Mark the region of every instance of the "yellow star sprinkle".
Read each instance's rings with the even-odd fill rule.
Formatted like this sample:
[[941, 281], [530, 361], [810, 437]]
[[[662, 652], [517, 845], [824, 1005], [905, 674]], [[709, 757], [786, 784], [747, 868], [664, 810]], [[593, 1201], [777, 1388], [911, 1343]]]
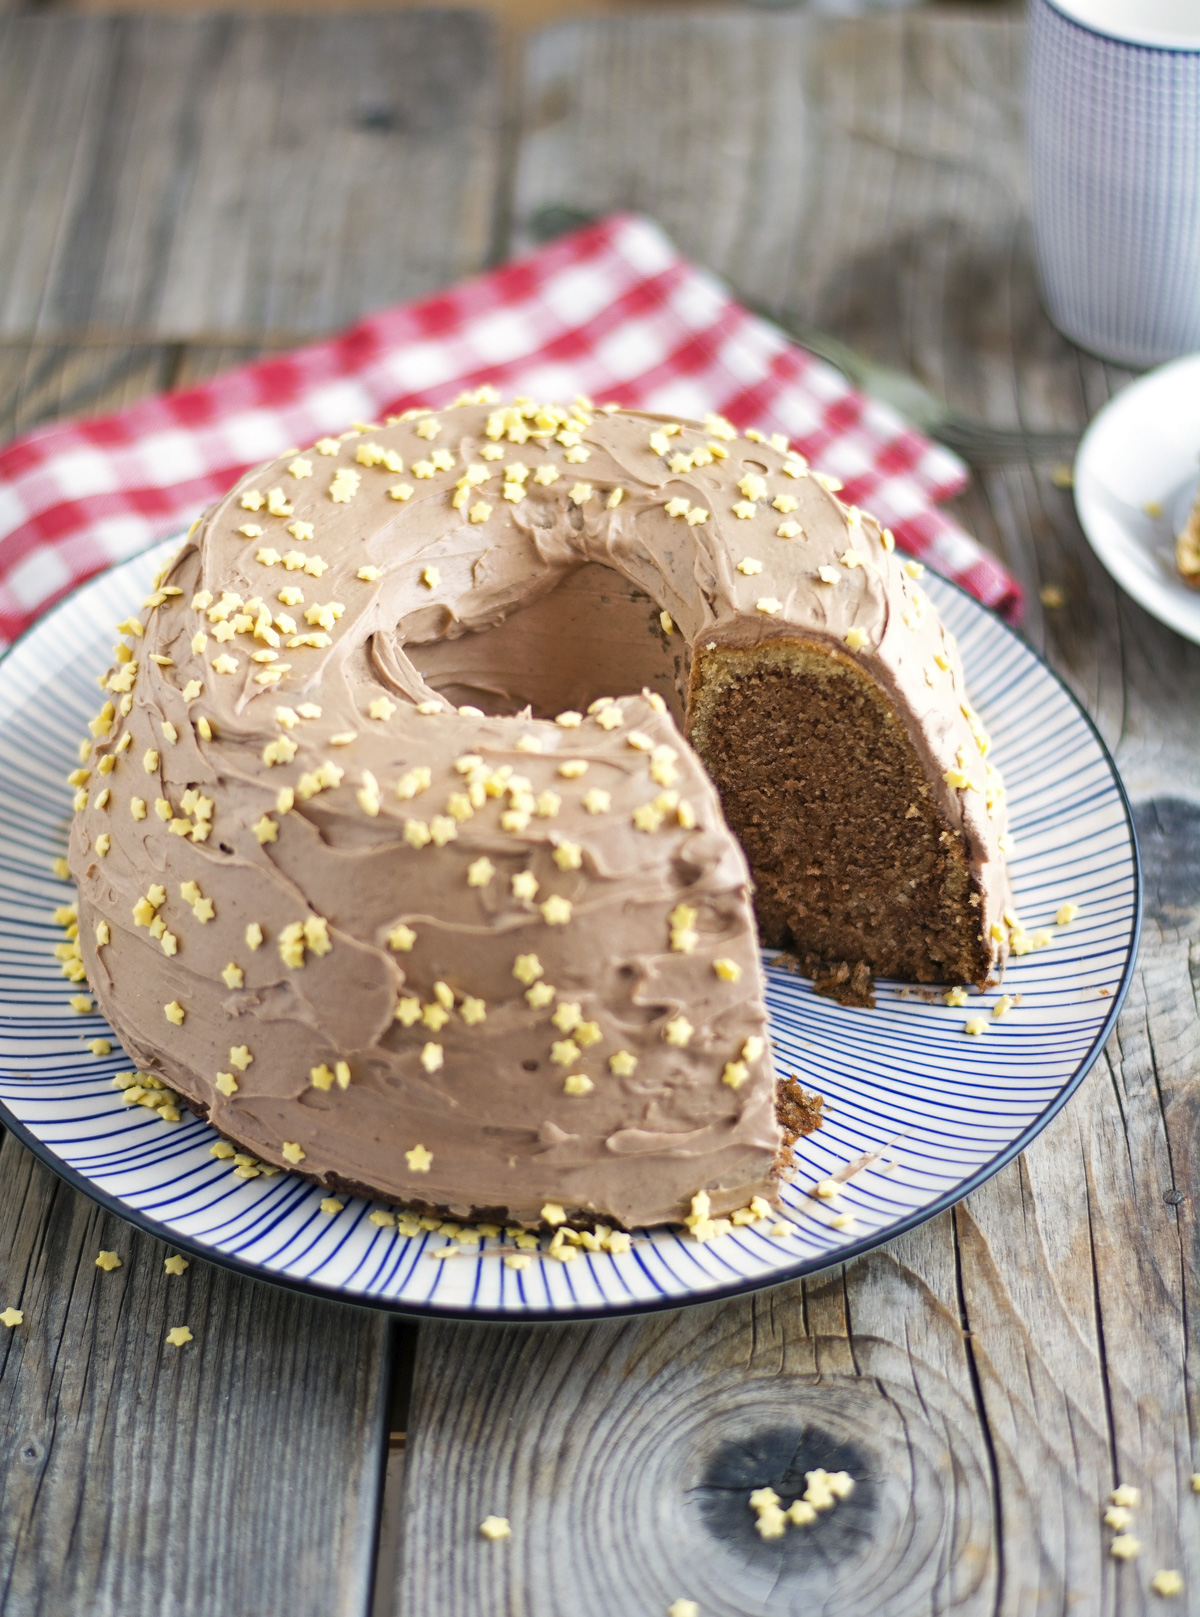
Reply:
[[515, 978], [527, 987], [544, 975], [544, 969], [536, 954], [525, 954], [517, 956], [512, 973]]
[[666, 1024], [664, 1031], [664, 1037], [667, 1043], [677, 1047], [684, 1047], [689, 1043], [694, 1029], [684, 1016], [679, 1016]]
[[164, 1006], [164, 1014], [167, 1020], [177, 1026], [182, 1025], [186, 1014], [184, 1008], [176, 999]]
[[305, 1159], [306, 1154], [298, 1142], [284, 1142], [282, 1146], [282, 1154], [289, 1163], [297, 1164]]
[[164, 1260], [165, 1272], [169, 1275], [180, 1276], [188, 1269], [189, 1263], [180, 1255], [172, 1255]]
[[508, 1538], [511, 1534], [510, 1522], [505, 1518], [489, 1515], [480, 1525], [479, 1530], [482, 1536], [492, 1541], [496, 1541]]
[[109, 1272], [121, 1266], [121, 1260], [116, 1252], [101, 1250], [95, 1261], [95, 1265], [105, 1271]]
[[418, 1144], [404, 1154], [410, 1171], [414, 1173], [427, 1173], [432, 1165], [433, 1156], [422, 1144]]
[[495, 868], [491, 861], [483, 856], [468, 866], [467, 882], [470, 887], [484, 887], [489, 884], [495, 873]]
[[181, 1347], [194, 1339], [190, 1329], [186, 1326], [171, 1328], [165, 1339], [167, 1344], [177, 1347]]
[[0, 1322], [10, 1329], [23, 1323], [23, 1311], [8, 1306], [0, 1315]]
[[569, 923], [572, 913], [572, 906], [570, 901], [559, 895], [554, 895], [547, 899], [540, 907], [545, 924], [558, 926]]

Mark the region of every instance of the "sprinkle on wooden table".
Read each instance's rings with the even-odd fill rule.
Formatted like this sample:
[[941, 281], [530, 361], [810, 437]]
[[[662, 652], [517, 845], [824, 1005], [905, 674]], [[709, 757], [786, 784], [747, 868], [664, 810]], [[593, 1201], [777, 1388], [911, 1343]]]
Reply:
[[186, 1326], [173, 1327], [168, 1333], [165, 1340], [167, 1344], [177, 1347], [181, 1347], [194, 1339], [190, 1329]]
[[482, 1536], [491, 1541], [496, 1541], [507, 1539], [511, 1534], [511, 1527], [509, 1521], [505, 1518], [490, 1515], [480, 1524], [479, 1531]]
[[189, 1266], [189, 1262], [180, 1255], [176, 1254], [165, 1258], [163, 1267], [168, 1275], [177, 1276], [182, 1275]]
[[109, 1272], [121, 1266], [121, 1259], [116, 1252], [101, 1250], [95, 1261], [95, 1265], [105, 1271]]
[[666, 1617], [700, 1617], [700, 1607], [694, 1600], [680, 1598], [671, 1604], [667, 1609]]
[[1115, 1558], [1122, 1560], [1128, 1560], [1133, 1559], [1140, 1555], [1142, 1547], [1141, 1541], [1131, 1534], [1123, 1532], [1112, 1539], [1110, 1546], [1110, 1554]]

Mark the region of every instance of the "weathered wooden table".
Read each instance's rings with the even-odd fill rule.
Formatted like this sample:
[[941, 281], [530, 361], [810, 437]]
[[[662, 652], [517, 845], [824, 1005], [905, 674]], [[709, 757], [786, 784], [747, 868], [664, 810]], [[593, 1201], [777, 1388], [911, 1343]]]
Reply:
[[[1158, 1605], [1147, 1584], [1157, 1567], [1180, 1568], [1192, 1591], [1173, 1606], [1200, 1612], [1200, 1413], [1193, 1342], [1200, 1298], [1195, 1192], [1200, 1160], [1200, 654], [1125, 600], [1092, 558], [1050, 464], [1016, 463], [978, 474], [960, 514], [1029, 587], [1025, 630], [1095, 715], [1137, 803], [1148, 886], [1142, 961], [1117, 1033], [1076, 1098], [1024, 1156], [952, 1212], [851, 1265], [744, 1300], [610, 1324], [525, 1327], [411, 1324], [270, 1288], [195, 1261], [181, 1280], [163, 1276], [163, 1249], [68, 1190], [9, 1138], [0, 1150], [0, 1301], [21, 1303], [27, 1323], [0, 1340], [0, 1610], [17, 1614], [345, 1617], [659, 1617], [681, 1596], [716, 1614], [1137, 1613]], [[1068, 347], [1040, 313], [1030, 259], [1020, 144], [1020, 22], [1012, 16], [926, 11], [849, 23], [738, 10], [634, 15], [558, 26], [504, 50], [483, 18], [462, 12], [251, 18], [0, 16], [0, 432], [176, 385], [458, 277], [526, 242], [539, 209], [640, 207], [758, 303], [791, 309], [930, 382], [960, 407], [998, 423], [1078, 427], [1126, 377]], [[760, 1543], [744, 1495], [835, 1454], [868, 1480], [816, 1533]], [[1119, 1479], [1142, 1488], [1139, 1561], [1111, 1560], [1101, 1503]], [[491, 1511], [512, 1518], [512, 1540], [489, 1545], [476, 1528]], [[197, 1339], [187, 1353], [163, 1349], [165, 1329], [186, 1316]], [[122, 1254], [120, 1271], [94, 1268], [100, 1246]]]

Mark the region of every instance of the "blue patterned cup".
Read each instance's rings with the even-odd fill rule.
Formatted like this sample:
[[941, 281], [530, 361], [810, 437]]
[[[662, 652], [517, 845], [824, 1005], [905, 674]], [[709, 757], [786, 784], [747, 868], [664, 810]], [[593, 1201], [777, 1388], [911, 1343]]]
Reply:
[[1055, 325], [1074, 342], [1112, 361], [1141, 367], [1200, 350], [1200, 4], [1186, 0], [1030, 0], [1027, 70], [1027, 117], [1035, 253], [1045, 306]]

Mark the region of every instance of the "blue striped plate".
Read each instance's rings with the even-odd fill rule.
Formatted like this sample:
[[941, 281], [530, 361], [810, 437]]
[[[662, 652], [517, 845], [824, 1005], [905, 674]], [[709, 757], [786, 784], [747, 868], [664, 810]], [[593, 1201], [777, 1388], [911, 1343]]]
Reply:
[[[528, 1267], [508, 1267], [491, 1239], [444, 1262], [430, 1257], [449, 1240], [440, 1230], [410, 1238], [370, 1220], [371, 1203], [352, 1198], [333, 1216], [320, 1212], [321, 1191], [293, 1174], [243, 1181], [210, 1154], [215, 1132], [188, 1114], [174, 1126], [122, 1101], [111, 1077], [129, 1062], [121, 1055], [93, 1058], [85, 1041], [109, 1034], [102, 1017], [75, 1014], [51, 948], [62, 936], [51, 915], [72, 893], [52, 875], [52, 860], [65, 850], [71, 806], [65, 779], [97, 697], [93, 674], [106, 663], [113, 624], [139, 602], [170, 542], [93, 580], [47, 616], [14, 647], [0, 667], [0, 1112], [16, 1135], [63, 1177], [131, 1222], [185, 1250], [283, 1284], [412, 1313], [496, 1318], [586, 1317], [674, 1306], [778, 1283], [867, 1250], [949, 1206], [1005, 1163], [1041, 1129], [1081, 1081], [1112, 1027], [1132, 968], [1138, 928], [1138, 860], [1128, 805], [1114, 766], [1090, 722], [1060, 682], [1010, 630], [957, 588], [930, 576], [928, 590], [961, 647], [970, 685], [1008, 787], [1016, 852], [1012, 871], [1019, 910], [1029, 931], [1052, 926], [1061, 903], [1078, 904], [1081, 914], [1046, 947], [1011, 963], [1003, 989], [1019, 1003], [980, 1037], [964, 1034], [966, 1018], [991, 1009], [997, 994], [951, 1009], [932, 993], [883, 982], [875, 1010], [848, 1009], [814, 995], [807, 981], [771, 967], [768, 993], [777, 1063], [826, 1098], [826, 1122], [795, 1149], [796, 1171], [779, 1222], [739, 1228], [703, 1246], [675, 1231], [640, 1232], [624, 1255], [580, 1251], [568, 1264], [536, 1255]], [[817, 1182], [841, 1174], [845, 1189], [832, 1203], [811, 1194]]]

